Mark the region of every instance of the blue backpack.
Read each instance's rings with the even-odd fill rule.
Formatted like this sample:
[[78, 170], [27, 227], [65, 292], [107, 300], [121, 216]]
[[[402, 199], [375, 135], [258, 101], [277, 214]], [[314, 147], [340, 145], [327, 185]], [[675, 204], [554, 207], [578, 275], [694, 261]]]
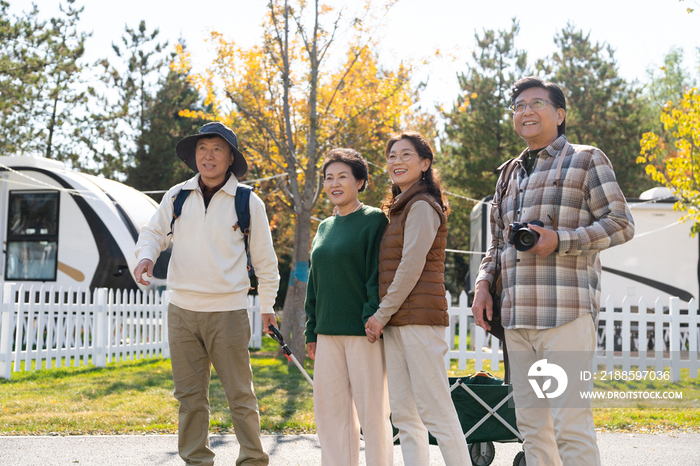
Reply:
[[[239, 184], [236, 191], [235, 198], [235, 208], [238, 220], [236, 225], [234, 226], [234, 230], [240, 228], [244, 236], [244, 243], [247, 260], [247, 268], [249, 277], [255, 274], [251, 261], [248, 238], [250, 233], [250, 221], [251, 217], [249, 203], [250, 195], [253, 189], [251, 187]], [[168, 236], [172, 234], [173, 226], [176, 220], [181, 214], [184, 203], [191, 190], [187, 190], [181, 189], [174, 198], [173, 204], [174, 208], [173, 217], [170, 226], [171, 230]]]

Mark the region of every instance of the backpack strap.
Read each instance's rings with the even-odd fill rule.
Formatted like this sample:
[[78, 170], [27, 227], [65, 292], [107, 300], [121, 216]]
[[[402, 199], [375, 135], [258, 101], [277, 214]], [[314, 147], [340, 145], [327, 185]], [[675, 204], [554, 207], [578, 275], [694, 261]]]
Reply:
[[244, 236], [244, 243], [247, 259], [247, 268], [249, 277], [256, 273], [251, 261], [249, 244], [250, 226], [251, 215], [250, 212], [250, 195], [253, 189], [253, 188], [242, 184], [238, 184], [235, 196], [235, 207], [237, 218], [237, 225], [233, 228], [240, 228]]
[[174, 198], [173, 205], [174, 208], [173, 215], [170, 226], [170, 232], [167, 236], [172, 235], [173, 231], [173, 226], [175, 221], [181, 214], [184, 203], [186, 199], [190, 192], [190, 190], [181, 189]]
[[[253, 275], [255, 271], [252, 265], [249, 246], [250, 224], [251, 216], [249, 203], [251, 191], [254, 189], [245, 185], [239, 184], [236, 190], [235, 199], [235, 207], [237, 218], [237, 223], [234, 227], [234, 229], [240, 228], [244, 236], [244, 245], [247, 258], [247, 268], [249, 277]], [[173, 231], [173, 225], [182, 212], [182, 208], [186, 199], [190, 192], [190, 190], [181, 189], [174, 197], [173, 205], [174, 209], [170, 227], [171, 230], [168, 236], [172, 235]]]

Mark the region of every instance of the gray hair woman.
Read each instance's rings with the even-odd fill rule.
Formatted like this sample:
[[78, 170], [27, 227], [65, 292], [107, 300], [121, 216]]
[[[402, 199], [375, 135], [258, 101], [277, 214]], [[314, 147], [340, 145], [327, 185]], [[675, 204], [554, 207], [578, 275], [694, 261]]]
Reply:
[[362, 205], [357, 194], [364, 190], [368, 179], [367, 162], [357, 151], [350, 149], [333, 149], [323, 163], [324, 191], [338, 212], [320, 224], [313, 242], [305, 308], [308, 318], [306, 329], [307, 352], [315, 360], [314, 381], [314, 412], [324, 466], [355, 466], [359, 464], [360, 440], [360, 425], [364, 434], [366, 463], [370, 465], [389, 466], [393, 464], [393, 448], [383, 346], [370, 344], [365, 337], [364, 323], [378, 309], [378, 249], [387, 220], [381, 209]]

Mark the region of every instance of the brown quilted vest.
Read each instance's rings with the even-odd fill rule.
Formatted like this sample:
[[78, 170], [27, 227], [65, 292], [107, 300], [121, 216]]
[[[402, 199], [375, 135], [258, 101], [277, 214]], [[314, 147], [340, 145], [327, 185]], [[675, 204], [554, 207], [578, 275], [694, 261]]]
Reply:
[[422, 273], [416, 285], [398, 311], [392, 316], [387, 325], [399, 326], [406, 325], [434, 325], [449, 326], [448, 308], [444, 283], [444, 268], [447, 232], [446, 219], [441, 207], [419, 182], [415, 184], [399, 197], [389, 211], [389, 221], [381, 241], [379, 251], [379, 297], [381, 302], [393, 280], [402, 257], [405, 220], [411, 206], [417, 201], [422, 200], [427, 202], [440, 214], [441, 224], [430, 250]]

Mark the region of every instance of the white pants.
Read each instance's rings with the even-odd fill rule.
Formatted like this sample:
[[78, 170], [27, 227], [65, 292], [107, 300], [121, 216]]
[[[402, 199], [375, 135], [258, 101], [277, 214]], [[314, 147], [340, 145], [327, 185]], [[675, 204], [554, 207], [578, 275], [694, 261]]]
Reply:
[[371, 466], [391, 466], [393, 462], [393, 447], [383, 345], [382, 341], [372, 344], [363, 336], [342, 336], [318, 335], [314, 374], [314, 410], [323, 466], [355, 466], [359, 465], [360, 439], [360, 425], [364, 436], [366, 465]]
[[436, 438], [446, 466], [462, 466], [471, 464], [466, 442], [455, 408], [450, 395], [447, 375], [443, 358], [448, 349], [445, 339], [445, 326], [407, 325], [384, 327], [384, 334], [389, 395], [393, 425], [398, 428], [404, 462], [408, 466], [426, 466], [430, 464], [429, 453], [428, 431]]
[[[539, 330], [527, 329], [505, 329], [505, 335], [509, 356], [518, 429], [524, 437], [524, 449], [528, 466], [595, 466], [601, 463], [590, 404], [587, 408], [574, 408], [566, 406], [580, 405], [579, 389], [568, 388], [557, 400], [558, 407], [545, 408], [528, 406], [538, 406], [542, 405], [528, 379], [528, 371], [534, 362], [544, 359], [563, 367], [562, 358], [572, 358], [565, 353], [578, 352], [591, 355], [579, 369], [590, 370], [596, 345], [595, 327], [591, 315], [585, 315], [567, 324], [550, 329]], [[587, 389], [592, 390], [592, 381]]]

